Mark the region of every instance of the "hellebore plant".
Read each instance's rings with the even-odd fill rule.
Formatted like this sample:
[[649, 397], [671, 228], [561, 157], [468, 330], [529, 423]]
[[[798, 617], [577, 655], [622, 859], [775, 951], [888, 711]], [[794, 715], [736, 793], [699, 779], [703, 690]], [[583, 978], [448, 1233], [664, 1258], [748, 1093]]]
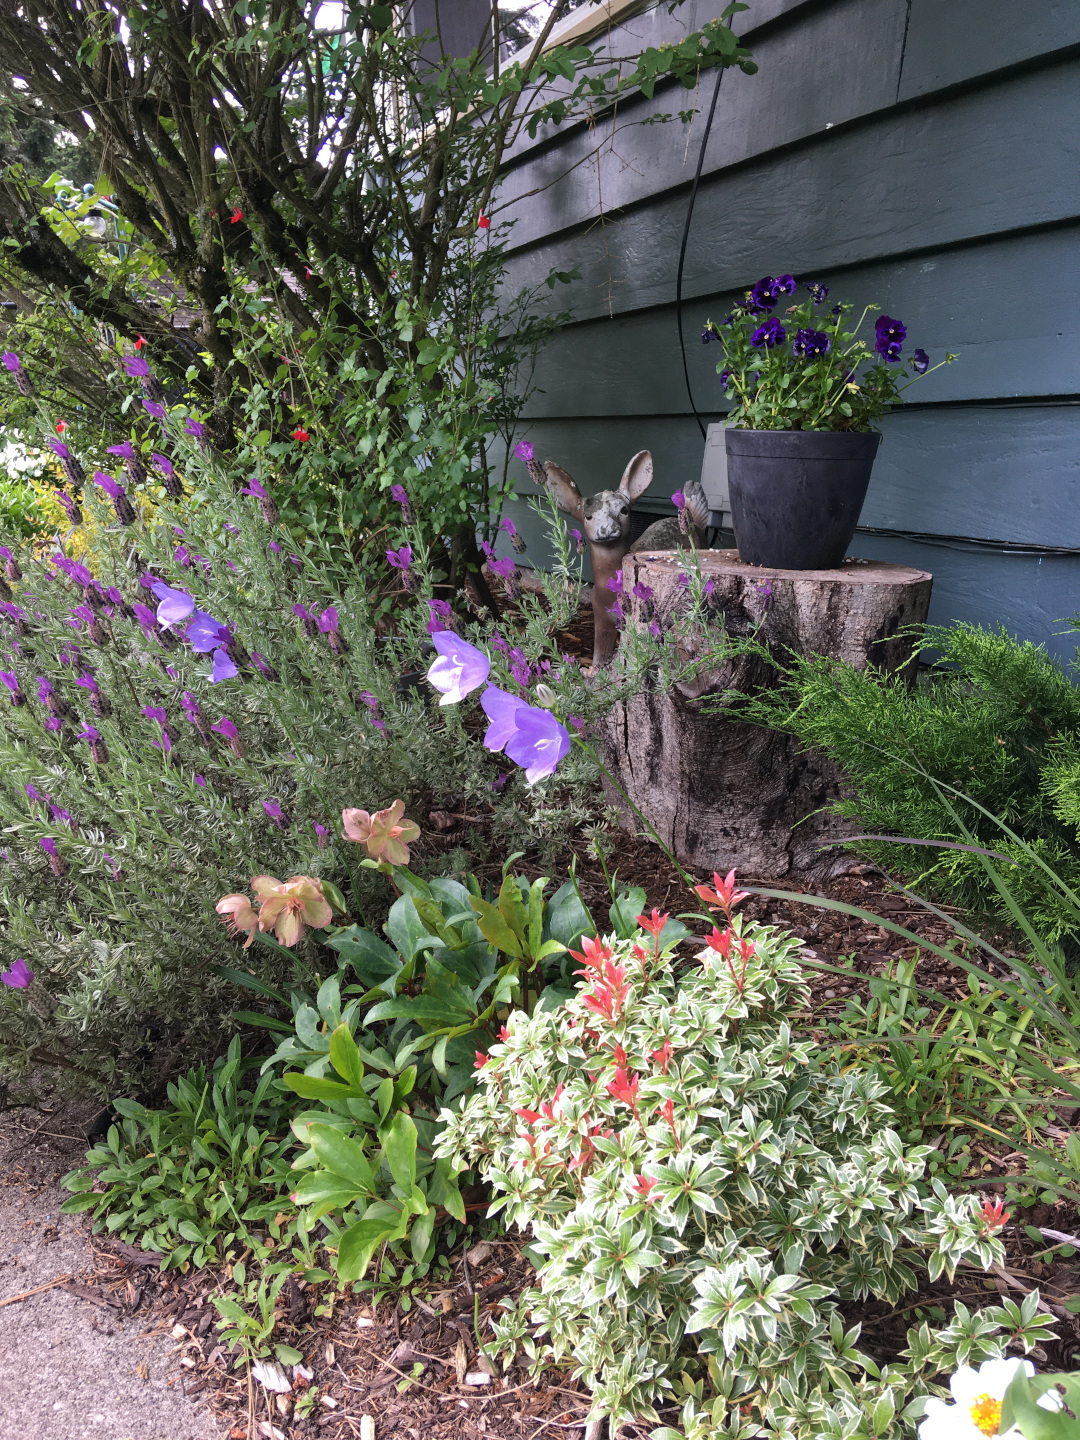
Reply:
[[[704, 344], [719, 340], [724, 354], [717, 366], [722, 390], [735, 401], [728, 420], [740, 429], [868, 432], [893, 405], [902, 403], [904, 389], [931, 370], [929, 354], [919, 347], [904, 356], [907, 327], [901, 322], [883, 314], [876, 319], [872, 344], [858, 335], [869, 314], [878, 307], [868, 305], [852, 327], [850, 301], [827, 307], [828, 287], [814, 281], [803, 285], [809, 296], [779, 311], [786, 299], [795, 297], [799, 286], [792, 275], [762, 278], [720, 324], [710, 321], [701, 337]], [[947, 354], [933, 369], [956, 360], [956, 354]]]
[[307, 927], [326, 928], [332, 922], [332, 910], [319, 879], [298, 874], [283, 882], [270, 875], [252, 876], [251, 883], [259, 909], [257, 914], [249, 897], [240, 893], [223, 896], [214, 907], [232, 934], [247, 933], [246, 949], [253, 943], [256, 931], [264, 933], [272, 931], [281, 945], [290, 948], [298, 944]]

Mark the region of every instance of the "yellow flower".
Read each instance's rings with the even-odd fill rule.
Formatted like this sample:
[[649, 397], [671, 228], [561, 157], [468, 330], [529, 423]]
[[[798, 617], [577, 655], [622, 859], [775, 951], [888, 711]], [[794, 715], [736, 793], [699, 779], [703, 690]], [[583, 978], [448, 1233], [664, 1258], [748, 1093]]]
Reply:
[[391, 806], [372, 815], [363, 809], [347, 808], [342, 811], [343, 838], [365, 845], [368, 855], [375, 859], [384, 858], [394, 865], [407, 865], [410, 858], [409, 843], [415, 842], [421, 834], [418, 824], [404, 817], [405, 803], [399, 798]]
[[248, 937], [243, 948], [249, 948], [253, 941], [254, 933], [259, 923], [259, 918], [246, 895], [237, 893], [223, 897], [217, 903], [215, 908], [233, 936], [246, 933]]
[[284, 883], [271, 876], [261, 875], [252, 878], [251, 886], [260, 900], [259, 929], [265, 933], [272, 929], [282, 946], [291, 947], [297, 944], [304, 934], [305, 924], [314, 928], [324, 928], [332, 922], [332, 910], [324, 895], [318, 878], [300, 875], [291, 877]]

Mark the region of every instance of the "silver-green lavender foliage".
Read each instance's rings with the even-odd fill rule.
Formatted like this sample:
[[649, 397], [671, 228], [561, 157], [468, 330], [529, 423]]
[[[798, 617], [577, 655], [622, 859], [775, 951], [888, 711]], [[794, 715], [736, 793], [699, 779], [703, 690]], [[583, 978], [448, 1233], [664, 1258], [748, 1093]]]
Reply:
[[556, 1011], [516, 1015], [480, 1073], [481, 1088], [459, 1114], [450, 1114], [436, 1152], [477, 1168], [497, 1194], [492, 1210], [528, 1232], [539, 1272], [535, 1283], [496, 1327], [499, 1345], [560, 1363], [591, 1388], [595, 1415], [658, 1420], [657, 1406], [687, 1397], [683, 1420], [687, 1435], [891, 1436], [910, 1433], [899, 1418], [932, 1376], [962, 1352], [967, 1359], [1001, 1351], [1003, 1325], [1028, 1349], [1045, 1331], [1033, 1315], [999, 1309], [989, 1321], [958, 1312], [949, 1334], [912, 1333], [912, 1362], [880, 1370], [858, 1350], [859, 1325], [847, 1325], [840, 1304], [871, 1297], [894, 1303], [916, 1286], [918, 1270], [951, 1276], [962, 1259], [986, 1268], [1003, 1253], [976, 1201], [921, 1184], [928, 1148], [903, 1146], [877, 1080], [858, 1070], [841, 1073], [794, 1031], [808, 996], [789, 934], [736, 920], [735, 933], [748, 942], [745, 972], [736, 941], [729, 962], [707, 947], [691, 962], [655, 955], [651, 938], [611, 943], [592, 955], [578, 996]]

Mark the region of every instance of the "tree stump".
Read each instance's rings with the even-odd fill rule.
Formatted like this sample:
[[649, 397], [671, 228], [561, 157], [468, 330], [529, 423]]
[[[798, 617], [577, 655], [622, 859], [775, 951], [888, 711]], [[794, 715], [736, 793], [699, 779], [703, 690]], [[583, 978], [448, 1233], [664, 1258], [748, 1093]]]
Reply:
[[[841, 795], [842, 778], [834, 761], [805, 749], [792, 737], [730, 718], [712, 707], [733, 710], [740, 697], [777, 686], [780, 676], [773, 662], [790, 653], [824, 655], [863, 669], [869, 662], [886, 672], [914, 674], [914, 637], [906, 632], [926, 621], [932, 584], [930, 573], [875, 561], [850, 560], [834, 571], [791, 571], [743, 564], [735, 550], [699, 552], [703, 580], [712, 582], [708, 628], [721, 625], [732, 638], [755, 636], [771, 657], [735, 653], [715, 669], [664, 692], [645, 692], [612, 709], [604, 737], [613, 774], [682, 864], [706, 871], [731, 869], [766, 880], [792, 875], [816, 883], [847, 868], [842, 849], [821, 844], [855, 831], [823, 808]], [[623, 565], [624, 607], [629, 603], [627, 626], [644, 627], [655, 618], [663, 631], [689, 614], [690, 594], [678, 581], [684, 566], [677, 551], [629, 555]], [[694, 628], [680, 647], [687, 660], [708, 650], [703, 626]], [[621, 796], [609, 786], [610, 797], [631, 830], [641, 826]], [[639, 583], [652, 591], [651, 601], [632, 594]]]

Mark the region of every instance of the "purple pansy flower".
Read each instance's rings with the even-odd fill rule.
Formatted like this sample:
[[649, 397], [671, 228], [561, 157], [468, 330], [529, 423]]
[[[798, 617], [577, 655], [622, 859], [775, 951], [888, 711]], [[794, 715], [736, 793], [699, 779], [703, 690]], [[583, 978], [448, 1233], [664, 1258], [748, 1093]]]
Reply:
[[792, 348], [794, 354], [809, 359], [827, 354], [831, 347], [831, 337], [825, 332], [815, 330], [811, 328], [800, 328], [796, 333]]
[[907, 328], [903, 323], [886, 315], [881, 315], [875, 323], [875, 350], [885, 359], [886, 363], [898, 363], [901, 357], [902, 345], [907, 333]]
[[784, 343], [786, 336], [786, 330], [777, 317], [771, 317], [751, 335], [751, 345], [757, 347], [771, 348]]
[[921, 348], [917, 348], [913, 353], [911, 362], [913, 371], [918, 374], [925, 374], [929, 366], [930, 362], [930, 358], [926, 351]]
[[473, 646], [452, 631], [443, 631], [432, 636], [432, 642], [438, 653], [438, 658], [432, 664], [427, 673], [428, 682], [441, 693], [440, 705], [458, 703], [468, 694], [486, 681], [490, 670], [490, 660], [484, 652]]

